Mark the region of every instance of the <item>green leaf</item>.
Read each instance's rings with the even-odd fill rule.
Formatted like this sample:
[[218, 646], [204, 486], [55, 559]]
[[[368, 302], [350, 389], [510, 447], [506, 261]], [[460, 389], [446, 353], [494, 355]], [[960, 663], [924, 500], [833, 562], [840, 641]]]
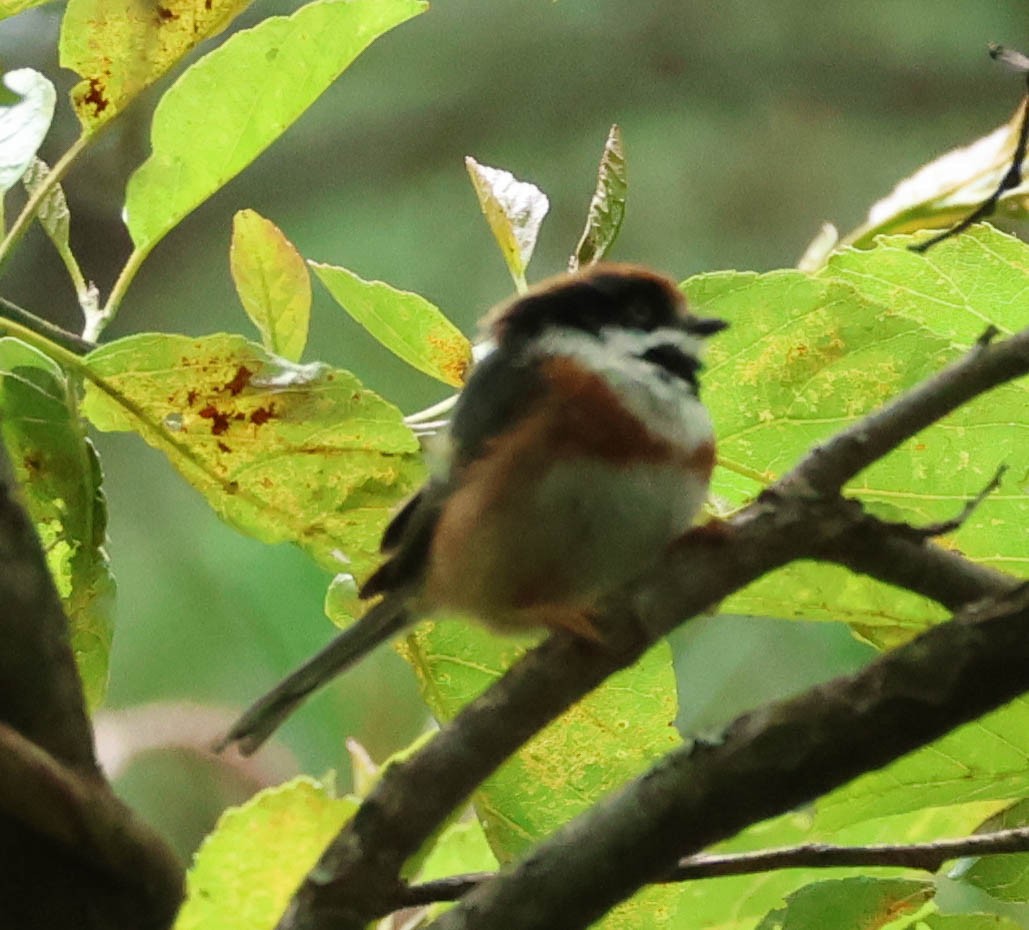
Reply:
[[101, 487], [101, 468], [95, 449], [85, 436], [72, 388], [60, 367], [36, 350], [14, 338], [0, 338], [0, 435], [6, 445], [25, 496], [25, 502], [46, 551], [48, 565], [70, 621], [72, 643], [89, 705], [95, 708], [102, 700], [106, 688], [113, 621], [114, 582], [105, 550], [106, 506]]
[[758, 930], [823, 930], [830, 927], [836, 930], [873, 930], [887, 925], [907, 914], [913, 914], [933, 897], [935, 889], [931, 882], [906, 879], [851, 878], [816, 882], [801, 888], [787, 897], [785, 906], [768, 914], [758, 925]]
[[[950, 877], [961, 883], [980, 889], [996, 899], [1010, 902], [1029, 903], [1029, 853], [986, 855], [965, 860], [952, 871]], [[1029, 826], [1029, 798], [1023, 798], [982, 824], [976, 832], [982, 833]]]
[[321, 785], [310, 778], [302, 777], [259, 793], [242, 806], [223, 812], [214, 831], [203, 842], [187, 875], [186, 900], [174, 925], [174, 930], [223, 930], [232, 926], [251, 930], [273, 930], [304, 876], [314, 867], [323, 850], [356, 810], [359, 802], [351, 798], [335, 798]]
[[270, 352], [295, 362], [301, 358], [307, 340], [311, 302], [311, 283], [304, 260], [278, 227], [252, 210], [241, 210], [234, 215], [230, 254], [230, 266], [233, 279], [243, 307], [260, 332], [264, 346]]
[[315, 0], [288, 17], [270, 17], [253, 28], [239, 32], [189, 68], [163, 96], [154, 114], [151, 137], [152, 154], [129, 179], [126, 201], [127, 224], [136, 250], [146, 252], [192, 210], [243, 169], [283, 133], [369, 44], [382, 34], [426, 8], [424, 0]]
[[240, 336], [220, 334], [195, 339], [179, 335], [142, 334], [107, 344], [87, 356], [86, 363], [105, 388], [88, 383], [82, 410], [100, 430], [136, 430], [152, 445], [166, 453], [174, 466], [202, 493], [215, 511], [238, 529], [266, 542], [292, 541], [330, 570], [339, 571], [342, 563], [358, 577], [377, 563], [379, 537], [394, 505], [416, 487], [423, 475], [417, 444], [397, 409], [367, 389], [350, 373], [319, 364], [297, 365], [273, 356]]
[[581, 267], [592, 265], [604, 258], [616, 239], [624, 219], [627, 190], [627, 176], [620, 128], [616, 123], [610, 129], [600, 162], [596, 187], [588, 208], [586, 225], [575, 251], [569, 259], [569, 270], [574, 271]]
[[922, 811], [927, 808], [987, 801], [1003, 802], [1029, 795], [1029, 698], [1020, 698], [972, 723], [966, 724], [925, 748], [909, 754], [880, 770], [864, 775], [818, 801], [819, 826], [830, 831], [872, 819], [900, 813]]
[[[595, 803], [600, 797], [639, 773], [681, 742], [673, 724], [676, 715], [675, 686], [669, 648], [661, 642], [632, 668], [619, 673], [536, 736], [476, 791], [473, 801], [493, 851], [500, 863], [510, 862], [544, 836]], [[421, 623], [400, 647], [414, 667], [425, 698], [435, 716], [445, 721], [497, 679], [524, 651], [520, 642], [465, 623], [445, 621]], [[641, 915], [665, 908], [679, 893], [673, 886], [647, 890], [645, 899], [633, 898], [598, 926], [607, 930], [651, 926], [640, 922]]]
[[540, 226], [549, 209], [549, 200], [534, 184], [517, 180], [510, 172], [482, 165], [469, 155], [464, 161], [483, 213], [500, 248], [511, 275], [520, 292], [527, 288], [525, 272], [535, 247]]
[[471, 362], [471, 346], [468, 340], [443, 314], [438, 308], [418, 294], [396, 289], [380, 281], [366, 281], [342, 267], [310, 262], [312, 269], [338, 303], [359, 323], [383, 345], [413, 367], [447, 384], [457, 387], [462, 385]]
[[[738, 323], [711, 343], [703, 391], [718, 431], [720, 468], [714, 473], [713, 490], [717, 510], [728, 511], [755, 497], [762, 485], [753, 475], [772, 481], [798, 461], [808, 449], [948, 364], [970, 348], [990, 321], [1006, 332], [1015, 326], [1029, 283], [1029, 246], [982, 226], [922, 257], [905, 249], [908, 239], [887, 240], [868, 252], [847, 251], [834, 258], [824, 272], [721, 273], [696, 277], [685, 284], [691, 303], [703, 312]], [[914, 438], [853, 480], [847, 490], [882, 517], [922, 524], [949, 518], [986, 485], [1000, 463], [1008, 464], [1010, 476], [956, 533], [939, 541], [982, 562], [1015, 572], [1029, 564], [1029, 499], [1018, 485], [1029, 472], [1025, 382], [998, 387]], [[944, 616], [943, 610], [923, 599], [825, 565], [796, 563], [752, 585], [725, 602], [724, 612], [848, 621], [864, 635], [884, 645], [902, 641]]]
[[986, 913], [952, 914], [943, 914], [935, 913], [927, 916], [917, 924], [915, 930], [963, 930], [1024, 930], [1024, 925], [1010, 918], [996, 914]]
[[83, 80], [71, 90], [72, 103], [85, 132], [89, 134], [119, 114], [144, 90], [151, 85], [200, 42], [224, 29], [248, 4], [249, 0], [148, 0], [69, 0], [63, 18], [59, 45], [61, 66], [75, 71]]
[[56, 102], [56, 92], [52, 83], [40, 73], [27, 67], [6, 73], [3, 77], [4, 85], [19, 96], [15, 103], [0, 105], [0, 195], [16, 184], [31, 164], [50, 127]]
[[7, 19], [27, 10], [54, 1], [52, 0], [0, 0], [0, 20]]
[[[915, 173], [898, 183], [890, 194], [872, 206], [864, 223], [844, 239], [845, 244], [867, 247], [881, 234], [910, 232], [930, 228], [945, 228], [963, 219], [993, 193], [1010, 167], [1016, 144], [1022, 113], [1021, 105], [1008, 122], [970, 145], [952, 150], [920, 168]], [[1029, 176], [1024, 183], [1004, 193], [999, 202], [999, 209], [1006, 209], [1014, 215], [1024, 214], [1029, 208]]]

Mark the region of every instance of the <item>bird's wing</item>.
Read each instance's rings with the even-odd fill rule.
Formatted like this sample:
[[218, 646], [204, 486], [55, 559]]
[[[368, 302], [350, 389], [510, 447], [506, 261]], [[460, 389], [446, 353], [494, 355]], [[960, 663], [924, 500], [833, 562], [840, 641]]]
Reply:
[[390, 557], [361, 585], [360, 596], [366, 598], [418, 584], [424, 572], [436, 525], [446, 500], [468, 465], [489, 453], [491, 440], [511, 427], [524, 413], [543, 384], [536, 363], [512, 360], [507, 353], [494, 352], [477, 365], [458, 401], [449, 428], [450, 459], [442, 477], [432, 479], [404, 504], [384, 531], [381, 549]]

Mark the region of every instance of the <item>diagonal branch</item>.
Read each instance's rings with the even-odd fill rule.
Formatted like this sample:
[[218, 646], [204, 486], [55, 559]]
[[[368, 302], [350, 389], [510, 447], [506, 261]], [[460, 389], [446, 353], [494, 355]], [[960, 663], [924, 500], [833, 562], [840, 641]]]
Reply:
[[849, 427], [814, 449], [776, 486], [782, 491], [798, 491], [805, 488], [822, 495], [833, 495], [856, 475], [916, 434], [979, 395], [1005, 382], [1026, 374], [1029, 369], [1029, 328], [1001, 342], [989, 342], [997, 331], [990, 331], [963, 357], [934, 376], [924, 381], [881, 409]]
[[515, 866], [475, 890], [431, 926], [440, 930], [522, 930], [559, 924], [566, 930], [582, 929], [646, 884], [664, 879], [682, 857], [727, 838], [748, 825], [802, 805], [866, 771], [880, 767], [1029, 690], [1029, 584], [1013, 593], [977, 604], [906, 645], [877, 659], [859, 674], [820, 685], [791, 700], [775, 703], [737, 719], [719, 745], [685, 747], [669, 754], [651, 770], [558, 831]]
[[[954, 609], [979, 598], [1008, 596], [1019, 582], [865, 515], [858, 504], [842, 500], [834, 493], [848, 478], [942, 416], [989, 388], [1029, 372], [1029, 335], [1028, 331], [1005, 341], [976, 347], [969, 355], [928, 382], [918, 386], [810, 455], [767, 494], [725, 523], [723, 533], [691, 533], [654, 572], [607, 609], [604, 621], [605, 648], [556, 634], [532, 651], [484, 694], [472, 702], [415, 755], [390, 768], [299, 889], [279, 924], [280, 930], [354, 930], [397, 907], [402, 898], [401, 867], [472, 791], [523, 743], [615, 671], [627, 667], [666, 632], [772, 570], [801, 558], [831, 560], [889, 583], [907, 587]], [[664, 857], [661, 864], [666, 871], [676, 859]]]

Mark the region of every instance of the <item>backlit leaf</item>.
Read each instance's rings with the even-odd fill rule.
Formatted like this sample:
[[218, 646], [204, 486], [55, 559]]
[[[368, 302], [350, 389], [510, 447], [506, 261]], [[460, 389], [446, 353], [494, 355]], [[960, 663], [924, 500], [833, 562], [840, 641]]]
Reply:
[[89, 355], [86, 362], [108, 391], [88, 383], [82, 411], [102, 430], [133, 430], [167, 454], [172, 463], [204, 496], [217, 513], [240, 530], [266, 542], [293, 541], [331, 571], [347, 570], [359, 576], [377, 561], [379, 535], [395, 504], [412, 491], [423, 475], [418, 446], [397, 409], [361, 385], [352, 374], [319, 364], [297, 365], [271, 355], [261, 347], [233, 334], [192, 338], [176, 335], [141, 334], [107, 344]]
[[835, 930], [877, 930], [920, 908], [935, 895], [932, 882], [908, 879], [860, 877], [816, 882], [801, 888], [789, 895], [784, 906], [768, 914], [758, 925], [758, 930], [824, 930], [830, 926]]
[[200, 42], [222, 30], [248, 5], [248, 0], [145, 0], [69, 0], [63, 17], [60, 41], [60, 63], [83, 78], [71, 91], [73, 106], [86, 132], [91, 132], [123, 111], [126, 106]]
[[413, 367], [447, 384], [457, 387], [461, 386], [471, 362], [471, 346], [468, 340], [437, 307], [418, 294], [400, 290], [380, 281], [366, 281], [342, 267], [310, 262], [312, 269], [340, 305], [381, 343]]
[[611, 127], [600, 162], [596, 187], [588, 208], [586, 225], [575, 251], [568, 262], [570, 271], [596, 263], [604, 258], [616, 239], [624, 217], [627, 191], [627, 176], [620, 127], [616, 124]]
[[[879, 234], [911, 232], [929, 228], [945, 228], [962, 219], [992, 194], [1009, 168], [1012, 160], [1023, 110], [1021, 105], [1008, 122], [975, 142], [952, 150], [925, 165], [897, 184], [891, 193], [872, 206], [864, 223], [844, 239], [845, 244], [868, 247]], [[1021, 185], [1005, 192], [1000, 199], [997, 209], [1023, 215], [1029, 208], [1029, 176]]]
[[77, 410], [74, 393], [61, 368], [37, 350], [13, 338], [0, 338], [0, 435], [7, 448], [25, 496], [25, 501], [46, 553], [48, 565], [70, 621], [72, 644], [90, 707], [98, 706], [106, 689], [112, 630], [114, 583], [104, 546], [106, 538], [106, 505], [101, 488], [101, 466], [92, 443], [87, 439]]
[[[676, 712], [675, 683], [668, 645], [661, 642], [632, 668], [622, 671], [568, 711], [530, 741], [476, 791], [473, 800], [493, 852], [501, 863], [508, 863], [567, 820], [584, 811], [606, 793], [636, 775], [681, 742], [674, 726]], [[497, 679], [524, 650], [518, 642], [465, 623], [446, 621], [421, 623], [400, 647], [414, 667], [425, 698], [436, 716], [445, 721]], [[667, 904], [679, 895], [674, 885], [650, 889], [620, 906], [596, 927], [610, 930], [649, 927], [676, 927], [665, 920], [647, 923], [653, 913], [669, 913]]]
[[287, 783], [262, 791], [241, 806], [227, 810], [197, 852], [187, 876], [186, 899], [174, 925], [174, 930], [222, 930], [235, 927], [251, 930], [273, 930], [294, 893], [330, 841], [355, 812], [359, 803], [353, 798], [335, 798], [318, 783], [304, 776]]
[[189, 68], [163, 96], [154, 114], [151, 136], [152, 154], [129, 179], [126, 200], [127, 224], [136, 250], [147, 251], [180, 220], [243, 169], [283, 133], [369, 44], [382, 34], [426, 8], [424, 0], [315, 0], [289, 16], [270, 17], [251, 29], [240, 31]]
[[549, 200], [541, 190], [531, 183], [517, 180], [510, 172], [479, 164], [474, 158], [469, 156], [464, 160], [483, 213], [500, 248], [515, 284], [522, 291], [526, 285], [525, 272], [534, 250], [540, 226], [549, 209]]
[[18, 182], [33, 160], [50, 127], [56, 102], [56, 92], [52, 83], [40, 73], [27, 67], [6, 73], [2, 78], [5, 86], [19, 96], [15, 102], [0, 106], [0, 195]]
[[[990, 321], [1007, 333], [1017, 326], [1029, 280], [1029, 246], [983, 226], [920, 256], [907, 250], [908, 238], [887, 240], [871, 251], [844, 251], [816, 276], [784, 270], [764, 275], [732, 272], [698, 276], [685, 284], [692, 304], [704, 313], [722, 317], [737, 324], [711, 342], [702, 393], [715, 421], [723, 467], [716, 471], [713, 488], [718, 508], [731, 509], [754, 497], [762, 485], [751, 474], [779, 477], [815, 444], [944, 367], [972, 345]], [[953, 536], [939, 541], [978, 560], [1016, 573], [1029, 567], [1029, 502], [1020, 483], [1029, 472], [1027, 392], [1024, 380], [997, 388], [917, 436], [853, 480], [847, 490], [882, 517], [922, 524], [950, 518], [987, 483], [1001, 462], [1009, 465], [1009, 477]], [[881, 644], [897, 643], [945, 615], [941, 609], [921, 598], [826, 565], [798, 563], [770, 575], [727, 600], [724, 611], [749, 614], [845, 620]]]
[[270, 352], [294, 362], [299, 361], [307, 340], [311, 301], [311, 283], [304, 260], [278, 227], [252, 210], [241, 210], [234, 216], [230, 255], [231, 273], [243, 307], [260, 332], [264, 346]]

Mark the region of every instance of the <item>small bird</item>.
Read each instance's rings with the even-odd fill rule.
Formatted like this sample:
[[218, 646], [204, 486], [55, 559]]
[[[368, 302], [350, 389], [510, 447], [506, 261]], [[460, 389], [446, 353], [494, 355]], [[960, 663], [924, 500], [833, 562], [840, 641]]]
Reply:
[[548, 628], [599, 641], [591, 616], [599, 600], [643, 574], [691, 525], [705, 499], [716, 454], [711, 420], [697, 393], [703, 339], [727, 327], [725, 321], [694, 316], [673, 281], [633, 264], [600, 264], [583, 271], [555, 276], [491, 312], [484, 323], [496, 348], [475, 366], [452, 414], [437, 472], [399, 511], [384, 531], [381, 547], [386, 559], [359, 589], [363, 598], [381, 597], [355, 624], [248, 709], [222, 741], [222, 747], [236, 742], [245, 754], [254, 752], [305, 697], [381, 643], [428, 613], [467, 615], [501, 631]]

